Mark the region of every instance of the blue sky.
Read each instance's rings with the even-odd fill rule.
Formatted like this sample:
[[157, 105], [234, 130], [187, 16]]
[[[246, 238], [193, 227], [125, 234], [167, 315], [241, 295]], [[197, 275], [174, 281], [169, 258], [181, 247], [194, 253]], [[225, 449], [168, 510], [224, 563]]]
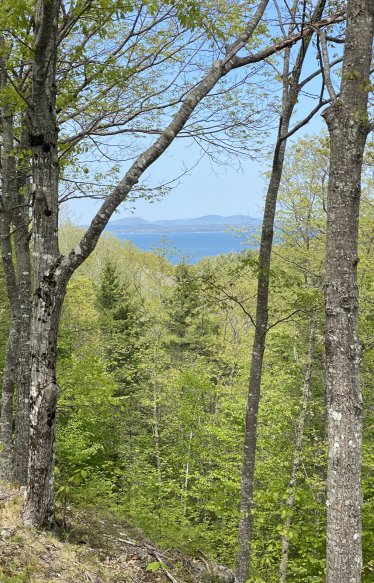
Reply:
[[[265, 174], [270, 169], [271, 158], [264, 155], [253, 160], [242, 158], [239, 169], [238, 164], [228, 165], [213, 165], [206, 156], [174, 185], [171, 191], [159, 201], [138, 200], [133, 203], [125, 203], [113, 217], [115, 219], [133, 215], [152, 221], [156, 220], [203, 216], [209, 214], [229, 215], [240, 214], [256, 217], [262, 217], [263, 202], [267, 184]], [[189, 167], [194, 165], [199, 158], [199, 148], [188, 145], [188, 140], [177, 140], [151, 168], [146, 175], [147, 183], [157, 186], [160, 183], [171, 180], [183, 173], [183, 165]], [[99, 203], [90, 200], [71, 201], [69, 209], [75, 224], [87, 224], [99, 208]], [[303, 131], [298, 132], [289, 142], [294, 142], [306, 132], [310, 134], [318, 132], [326, 127], [319, 112]], [[299, 108], [299, 117], [304, 117], [309, 111], [312, 102], [306, 99]], [[271, 138], [266, 139], [268, 147], [275, 141], [275, 131]]]
[[[206, 156], [193, 168], [176, 183], [175, 187], [159, 201], [150, 202], [145, 200], [140, 200], [122, 205], [121, 210], [112, 218], [116, 219], [133, 214], [149, 220], [171, 219], [185, 217], [195, 217], [210, 214], [228, 215], [241, 214], [257, 217], [261, 216], [265, 181], [262, 175], [268, 164], [262, 164], [258, 161], [248, 160], [241, 160], [241, 169], [238, 165], [222, 166], [213, 165]], [[192, 166], [199, 157], [197, 148], [187, 147], [187, 143], [181, 140], [172, 146], [154, 165], [147, 175], [148, 183], [157, 185], [161, 182], [172, 179], [183, 171], [183, 165]], [[70, 209], [74, 222], [87, 224], [100, 205], [91, 200], [78, 200], [70, 202]]]
[[[173, 189], [161, 200], [152, 202], [139, 200], [131, 204], [125, 203], [113, 217], [115, 219], [132, 215], [139, 216], [150, 221], [155, 220], [202, 216], [208, 214], [232, 215], [241, 214], [256, 217], [262, 216], [263, 201], [266, 185], [265, 172], [269, 170], [271, 159], [264, 155], [255, 160], [243, 159], [240, 164], [241, 168], [236, 165], [213, 165], [206, 156], [174, 185]], [[183, 171], [183, 166], [192, 167], [200, 157], [198, 147], [189, 145], [188, 140], [176, 140], [158, 161], [151, 167], [146, 176], [147, 183], [156, 186], [160, 183], [173, 179]], [[99, 203], [89, 200], [77, 200], [70, 203], [70, 212], [72, 220], [79, 224], [87, 224], [99, 208]], [[320, 79], [318, 78], [306, 87], [308, 94], [300, 98], [294, 122], [303, 117], [316, 105], [316, 100], [309, 95], [319, 93]], [[305, 129], [299, 132], [291, 141], [296, 141], [304, 132], [313, 133], [321, 131], [325, 126], [319, 112]], [[309, 53], [304, 68], [304, 78], [318, 67], [313, 48]], [[275, 129], [271, 136], [266, 139], [266, 145], [271, 146], [275, 138]], [[330, 54], [330, 59], [337, 55]]]
[[[206, 156], [187, 174], [181, 177], [175, 187], [159, 201], [138, 200], [133, 203], [125, 203], [113, 217], [115, 219], [133, 215], [152, 221], [156, 220], [203, 216], [209, 214], [229, 215], [240, 214], [261, 218], [266, 184], [265, 172], [269, 170], [271, 159], [266, 157], [254, 160], [245, 159], [240, 161], [241, 169], [237, 165], [213, 165]], [[191, 167], [200, 156], [196, 148], [187, 147], [187, 142], [180, 140], [172, 145], [154, 165], [147, 175], [147, 182], [155, 185], [178, 176], [183, 171], [183, 164]], [[87, 224], [99, 207], [99, 203], [89, 200], [79, 200], [70, 202], [70, 210], [74, 223]], [[319, 115], [308, 127], [308, 134], [318, 131], [325, 125]]]

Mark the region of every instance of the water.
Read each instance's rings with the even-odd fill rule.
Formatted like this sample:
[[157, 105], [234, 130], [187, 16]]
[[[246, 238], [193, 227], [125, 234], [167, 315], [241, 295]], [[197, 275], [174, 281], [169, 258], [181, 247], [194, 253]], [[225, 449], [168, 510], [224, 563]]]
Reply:
[[158, 248], [167, 248], [167, 255], [169, 260], [174, 264], [184, 261], [190, 263], [196, 263], [204, 257], [213, 256], [226, 253], [243, 251], [245, 248], [249, 248], [248, 238], [242, 234], [227, 232], [220, 232], [179, 232], [163, 234], [157, 233], [129, 233], [115, 235], [121, 239], [130, 241], [136, 246], [142, 250], [147, 251], [153, 251]]

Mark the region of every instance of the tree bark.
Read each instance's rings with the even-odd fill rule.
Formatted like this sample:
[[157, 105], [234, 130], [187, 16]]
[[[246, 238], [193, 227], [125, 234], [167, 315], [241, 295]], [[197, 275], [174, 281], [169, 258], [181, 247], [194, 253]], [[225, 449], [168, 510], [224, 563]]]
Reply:
[[[1, 438], [4, 449], [2, 455], [3, 460], [7, 459], [4, 468], [7, 479], [25, 485], [27, 478], [29, 420], [30, 364], [31, 276], [30, 255], [28, 226], [29, 218], [29, 206], [26, 194], [26, 174], [22, 164], [17, 169], [17, 155], [15, 149], [13, 113], [4, 105], [1, 110], [3, 146], [1, 158], [2, 166], [2, 204], [1, 213], [2, 255], [10, 307], [10, 332], [5, 362], [5, 368], [0, 425]], [[6, 88], [8, 81], [5, 73], [6, 67], [5, 58], [3, 55], [0, 60], [1, 72], [0, 86]], [[16, 413], [13, 421], [13, 403], [16, 390]], [[25, 145], [21, 139], [20, 151], [24, 150]], [[15, 420], [15, 434], [12, 433]], [[14, 243], [15, 258], [14, 256], [12, 242]], [[2, 37], [0, 42], [4, 49]], [[22, 187], [25, 192], [21, 192]]]
[[15, 417], [14, 450], [13, 480], [22, 485], [27, 485], [29, 447], [30, 392], [31, 370], [30, 338], [31, 330], [31, 269], [29, 223], [29, 204], [25, 195], [20, 194], [21, 189], [26, 186], [24, 171], [20, 169], [17, 193], [18, 203], [13, 215], [15, 251], [17, 263], [17, 275], [20, 328], [20, 334], [15, 378], [16, 382], [16, 406]]
[[38, 297], [34, 302], [32, 322], [31, 349], [32, 366], [31, 371], [31, 388], [30, 403], [31, 407], [30, 424], [30, 446], [27, 494], [24, 515], [25, 522], [30, 525], [46, 527], [52, 527], [54, 523], [54, 473], [55, 451], [55, 419], [58, 390], [56, 378], [56, 349], [59, 319], [64, 295], [64, 291], [59, 289], [48, 281], [41, 283], [37, 291]]
[[[2, 411], [0, 425], [6, 431], [2, 438], [6, 444], [2, 457], [8, 452], [9, 461], [7, 475], [7, 479], [25, 485], [27, 480], [29, 420], [30, 358], [31, 281], [31, 273], [28, 222], [28, 202], [25, 196], [20, 194], [20, 186], [25, 185], [24, 172], [20, 172], [23, 177], [20, 182], [16, 166], [16, 159], [9, 153], [13, 151], [13, 134], [12, 119], [3, 119], [3, 141], [7, 130], [9, 142], [3, 153], [2, 160], [3, 184], [3, 207], [1, 223], [3, 264], [6, 277], [11, 317], [8, 347], [6, 352]], [[13, 408], [14, 393], [16, 393], [16, 404], [15, 415], [13, 415]], [[14, 243], [15, 259], [12, 244], [12, 239]], [[16, 426], [13, 434], [13, 425]], [[7, 171], [11, 168], [10, 175]]]
[[327, 487], [327, 583], [358, 583], [361, 579], [362, 558], [361, 543], [361, 514], [362, 498], [360, 482], [362, 429], [362, 402], [359, 375], [361, 352], [358, 330], [358, 300], [357, 277], [358, 249], [358, 227], [363, 153], [368, 132], [367, 109], [373, 36], [373, 4], [371, 0], [349, 0], [348, 5], [348, 16], [340, 99], [335, 99], [332, 105], [324, 113], [330, 136], [330, 168], [327, 209], [325, 308], [326, 317], [325, 338], [326, 364], [326, 388], [328, 404], [328, 464]]
[[52, 0], [48, 3], [38, 0], [35, 13], [36, 33], [34, 52], [31, 105], [28, 111], [28, 125], [29, 141], [32, 154], [34, 200], [33, 207], [33, 304], [30, 341], [31, 357], [30, 430], [27, 494], [24, 515], [25, 522], [37, 526], [52, 527], [54, 519], [54, 472], [55, 418], [58, 389], [56, 379], [56, 356], [58, 325], [66, 286], [65, 282], [57, 283], [58, 267], [60, 260], [58, 245], [58, 188], [59, 170], [57, 148], [55, 66], [57, 49], [56, 45], [59, 4], [58, 0]]
[[[276, 144], [273, 157], [272, 170], [266, 197], [259, 254], [259, 268], [255, 328], [255, 335], [253, 343], [250, 370], [249, 389], [246, 412], [240, 501], [240, 517], [238, 537], [238, 551], [236, 565], [236, 577], [240, 583], [244, 583], [248, 580], [250, 565], [250, 544], [252, 536], [252, 520], [251, 515], [253, 500], [258, 410], [259, 406], [263, 363], [268, 322], [268, 305], [270, 274], [270, 267], [274, 230], [274, 222], [278, 193], [280, 185], [286, 148], [286, 138], [289, 128], [291, 118], [299, 93], [299, 82], [304, 60], [311, 38], [311, 32], [304, 40], [297, 57], [291, 76], [289, 76], [289, 51], [285, 57], [282, 108]], [[321, 0], [316, 6], [312, 20], [320, 20], [326, 1]]]
[[15, 386], [16, 357], [19, 343], [19, 331], [18, 322], [11, 316], [10, 323], [10, 330], [7, 343], [5, 358], [5, 364], [3, 378], [1, 405], [0, 434], [1, 451], [0, 466], [0, 474], [1, 478], [12, 482], [13, 474], [13, 404]]
[[[3, 379], [0, 426], [1, 456], [0, 471], [2, 478], [12, 481], [13, 459], [13, 403], [15, 388], [15, 382], [20, 334], [20, 317], [18, 311], [19, 301], [11, 238], [12, 220], [12, 210], [16, 196], [16, 162], [13, 152], [13, 117], [6, 107], [1, 107], [1, 118], [3, 145], [1, 149], [2, 189], [2, 195], [0, 203], [0, 228], [2, 261], [4, 270], [10, 311], [10, 329], [6, 352]], [[1, 71], [0, 78], [0, 85], [3, 89], [6, 85], [6, 75]]]

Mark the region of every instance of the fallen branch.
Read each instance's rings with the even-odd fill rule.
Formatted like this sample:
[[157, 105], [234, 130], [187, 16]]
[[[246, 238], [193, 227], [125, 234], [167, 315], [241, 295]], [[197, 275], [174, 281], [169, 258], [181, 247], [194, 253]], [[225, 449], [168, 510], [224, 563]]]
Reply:
[[133, 541], [112, 536], [112, 535], [103, 534], [104, 537], [109, 538], [118, 542], [142, 549], [147, 549], [148, 553], [155, 558], [160, 563], [160, 567], [163, 571], [169, 580], [173, 583], [178, 583], [178, 582], [169, 571], [165, 568], [165, 564], [163, 561], [166, 557], [159, 552], [152, 546], [146, 543], [144, 543], [141, 545]]

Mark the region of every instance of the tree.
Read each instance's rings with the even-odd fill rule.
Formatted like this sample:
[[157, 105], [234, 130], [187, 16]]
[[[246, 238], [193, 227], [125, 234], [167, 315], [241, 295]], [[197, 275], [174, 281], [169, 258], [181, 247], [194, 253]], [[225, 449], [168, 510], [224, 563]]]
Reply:
[[[282, 80], [283, 80], [282, 99], [278, 131], [273, 156], [271, 174], [266, 195], [258, 263], [258, 281], [256, 314], [254, 322], [255, 328], [255, 335], [252, 346], [247, 407], [246, 412], [240, 509], [240, 516], [236, 573], [239, 583], [245, 583], [248, 577], [250, 565], [250, 545], [252, 534], [252, 520], [251, 516], [253, 501], [258, 411], [260, 399], [262, 371], [268, 326], [268, 309], [271, 259], [274, 231], [274, 224], [277, 201], [282, 175], [288, 136], [304, 125], [324, 105], [324, 84], [323, 82], [318, 105], [305, 119], [300, 121], [290, 130], [291, 118], [303, 86], [314, 77], [315, 73], [300, 82], [304, 62], [312, 37], [312, 30], [304, 38], [296, 57], [295, 63], [291, 69], [291, 48], [286, 49], [284, 56]], [[321, 0], [315, 5], [311, 20], [319, 20], [322, 16], [326, 2]], [[292, 21], [289, 28], [289, 35], [294, 29], [294, 20], [298, 7], [297, 1], [293, 6]]]
[[6, 345], [8, 335], [9, 317], [7, 296], [6, 291], [6, 287], [4, 279], [4, 274], [0, 264], [0, 383], [3, 375]]
[[163, 153], [183, 127], [196, 107], [222, 77], [233, 68], [235, 55], [250, 38], [261, 19], [268, 1], [263, 0], [245, 30], [241, 39], [236, 41], [226, 57], [213, 65], [199, 84], [193, 88], [170, 123], [153, 145], [140, 155], [117, 186], [106, 199], [78, 246], [66, 258], [60, 255], [58, 247], [58, 174], [55, 79], [54, 74], [57, 59], [58, 15], [59, 3], [53, 0], [48, 5], [41, 0], [37, 4], [35, 41], [32, 74], [32, 102], [28, 108], [28, 130], [32, 156], [35, 191], [33, 211], [33, 267], [35, 288], [31, 337], [32, 372], [31, 385], [31, 414], [29, 470], [25, 517], [28, 523], [36, 525], [47, 525], [53, 523], [54, 507], [53, 476], [54, 458], [54, 426], [57, 392], [55, 369], [58, 324], [67, 284], [72, 275], [94, 249], [99, 237], [116, 208], [121, 204], [145, 170]]
[[[28, 217], [28, 202], [25, 195], [26, 169], [22, 159], [17, 162], [14, 130], [13, 107], [9, 101], [9, 95], [3, 94], [1, 101], [0, 114], [1, 118], [3, 146], [1, 152], [2, 175], [0, 215], [1, 252], [10, 312], [10, 325], [3, 380], [1, 420], [0, 425], [0, 438], [3, 448], [1, 456], [0, 473], [9, 480], [13, 478], [25, 485], [27, 475], [30, 372], [30, 351], [31, 295], [31, 272], [29, 246]], [[6, 49], [4, 40], [0, 35], [0, 92], [6, 92], [7, 82], [4, 53]], [[13, 420], [13, 401], [16, 384], [17, 386], [17, 416]], [[18, 136], [18, 142], [23, 142], [24, 136]], [[13, 426], [15, 420], [15, 433], [13, 442]], [[16, 262], [12, 258], [15, 251]]]
[[108, 370], [112, 372], [118, 384], [118, 394], [128, 396], [137, 389], [141, 383], [141, 377], [142, 349], [145, 350], [145, 344], [141, 339], [142, 325], [139, 315], [131, 296], [130, 284], [121, 282], [116, 264], [111, 261], [107, 261], [104, 266], [97, 299], [101, 315], [101, 326], [104, 337], [105, 356], [108, 366]]
[[358, 241], [358, 231], [363, 154], [368, 133], [372, 127], [368, 121], [368, 93], [370, 89], [370, 71], [373, 37], [373, 4], [368, 0], [349, 0], [347, 24], [340, 97], [336, 95], [327, 66], [327, 45], [323, 43], [326, 82], [329, 88], [332, 104], [324, 113], [330, 136], [330, 166], [327, 206], [326, 274], [325, 295], [326, 326], [325, 331], [326, 369], [326, 389], [328, 400], [328, 436], [329, 444], [327, 490], [327, 582], [338, 582], [360, 582], [362, 563], [361, 540], [361, 485], [362, 401], [360, 385], [360, 370], [361, 350], [358, 329], [358, 309], [359, 305], [357, 285]]

